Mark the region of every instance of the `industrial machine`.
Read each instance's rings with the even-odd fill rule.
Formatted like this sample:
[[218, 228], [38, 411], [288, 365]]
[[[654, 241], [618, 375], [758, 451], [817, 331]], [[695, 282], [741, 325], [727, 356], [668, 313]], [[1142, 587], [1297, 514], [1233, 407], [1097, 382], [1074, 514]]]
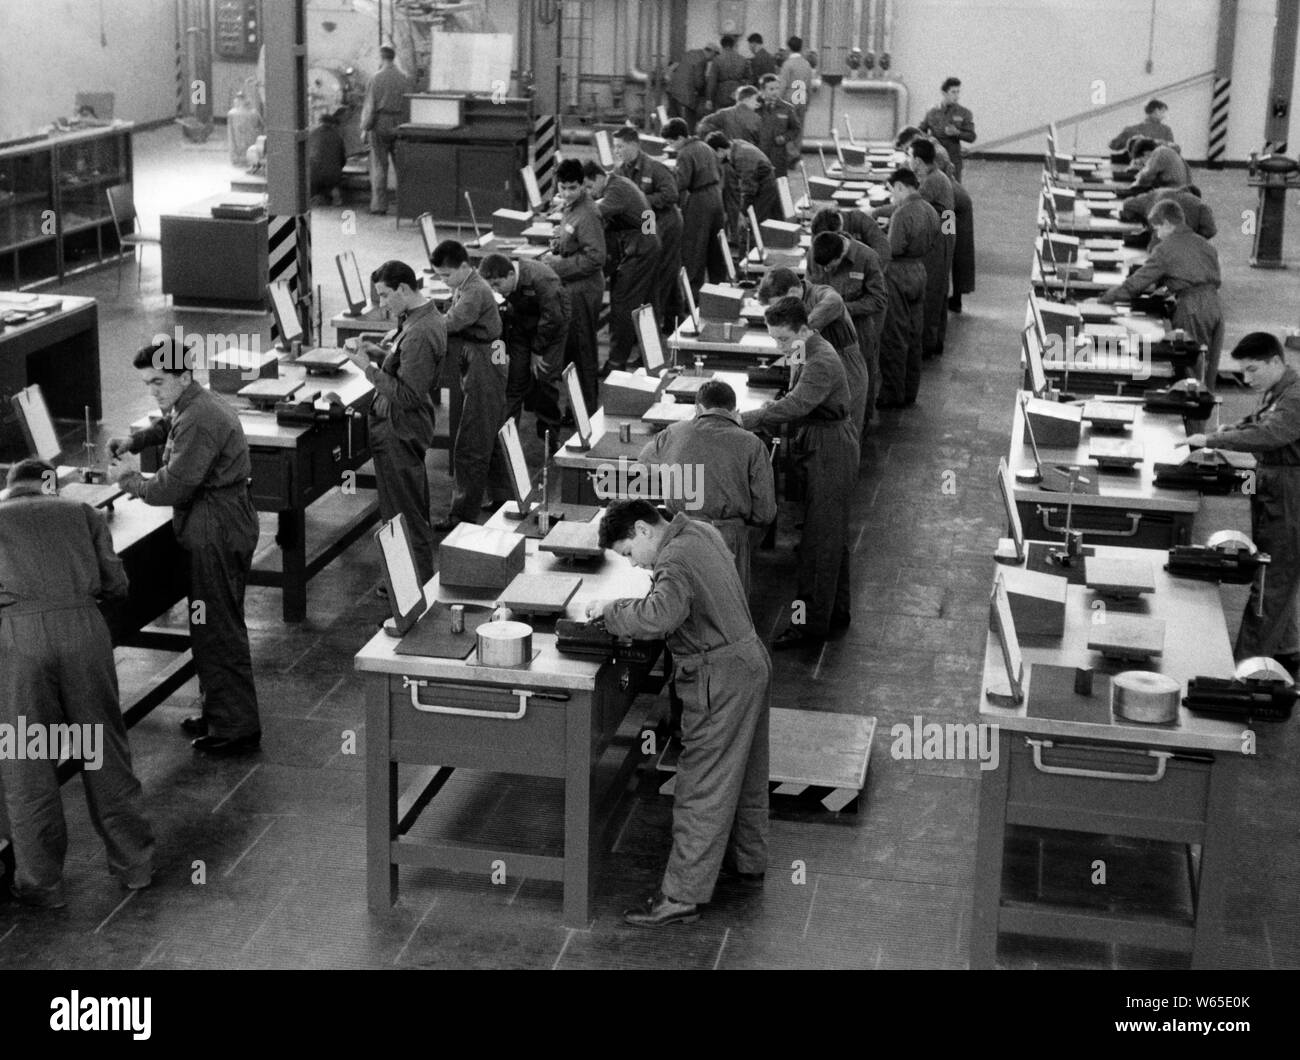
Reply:
[[1259, 188], [1259, 203], [1255, 224], [1254, 240], [1250, 261], [1252, 268], [1285, 268], [1282, 253], [1285, 220], [1286, 192], [1300, 189], [1300, 161], [1283, 155], [1271, 154], [1261, 157], [1251, 154], [1248, 172], [1248, 186]]

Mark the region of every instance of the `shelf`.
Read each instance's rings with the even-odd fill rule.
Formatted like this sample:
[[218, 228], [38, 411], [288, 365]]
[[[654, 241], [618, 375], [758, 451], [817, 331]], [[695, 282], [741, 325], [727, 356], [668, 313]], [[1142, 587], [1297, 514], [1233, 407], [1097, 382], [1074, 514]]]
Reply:
[[0, 247], [0, 254], [4, 254], [49, 242], [57, 242], [59, 236], [53, 235], [43, 235], [15, 242], [7, 243]]
[[112, 223], [111, 216], [96, 220], [79, 221], [75, 223], [62, 226], [62, 234], [66, 236], [88, 230], [92, 230], [106, 225], [111, 227]]
[[12, 198], [0, 200], [0, 209], [5, 209], [37, 202], [44, 202], [52, 209], [52, 203], [48, 190], [15, 194]]

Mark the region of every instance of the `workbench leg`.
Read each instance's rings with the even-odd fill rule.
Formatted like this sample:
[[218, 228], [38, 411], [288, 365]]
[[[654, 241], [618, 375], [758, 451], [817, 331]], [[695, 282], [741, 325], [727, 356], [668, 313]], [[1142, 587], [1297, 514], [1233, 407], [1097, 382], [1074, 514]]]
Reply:
[[[588, 927], [592, 872], [594, 860], [592, 845], [592, 785], [593, 781], [592, 742], [592, 703], [589, 695], [576, 695], [568, 705], [566, 737], [564, 860], [564, 876], [562, 920], [565, 927], [584, 929]], [[590, 695], [608, 694], [597, 690]]]
[[448, 400], [448, 468], [455, 469], [455, 448], [464, 400], [460, 377], [459, 358], [445, 357], [439, 385], [446, 389]]
[[999, 730], [999, 764], [997, 770], [981, 771], [973, 917], [970, 945], [970, 969], [996, 969], [996, 962], [1004, 851], [1006, 807], [1012, 758], [1012, 732]]
[[305, 507], [278, 512], [278, 532], [276, 540], [281, 550], [282, 572], [282, 617], [285, 622], [302, 622], [306, 617], [307, 592]]
[[1232, 870], [1233, 823], [1235, 819], [1237, 786], [1243, 757], [1239, 754], [1216, 752], [1211, 772], [1206, 824], [1195, 904], [1195, 931], [1191, 966], [1198, 969], [1224, 967], [1225, 932], [1224, 911], [1228, 880]]
[[369, 908], [373, 912], [387, 912], [396, 901], [398, 892], [398, 870], [392, 859], [392, 844], [397, 840], [397, 764], [390, 760], [390, 733], [388, 703], [388, 677], [384, 675], [368, 675], [366, 679], [366, 800], [367, 887]]

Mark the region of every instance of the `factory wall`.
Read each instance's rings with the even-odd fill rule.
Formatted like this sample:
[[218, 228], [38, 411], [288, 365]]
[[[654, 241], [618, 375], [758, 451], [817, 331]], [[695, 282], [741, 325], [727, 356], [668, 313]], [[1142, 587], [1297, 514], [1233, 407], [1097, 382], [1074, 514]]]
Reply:
[[102, 40], [100, 6], [79, 0], [0, 0], [0, 140], [37, 133], [58, 116], [72, 116], [77, 90], [115, 92], [115, 115], [135, 122], [150, 122], [175, 117], [175, 0], [116, 0], [103, 4]]

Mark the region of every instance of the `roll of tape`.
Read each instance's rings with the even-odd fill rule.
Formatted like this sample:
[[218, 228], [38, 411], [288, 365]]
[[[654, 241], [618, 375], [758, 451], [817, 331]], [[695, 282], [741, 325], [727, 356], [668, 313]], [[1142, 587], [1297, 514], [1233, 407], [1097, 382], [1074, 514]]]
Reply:
[[495, 620], [482, 625], [477, 628], [477, 655], [479, 664], [487, 666], [519, 666], [532, 660], [531, 647], [532, 627], [523, 622]]
[[1115, 715], [1130, 721], [1150, 724], [1167, 723], [1177, 720], [1182, 692], [1182, 685], [1166, 675], [1145, 671], [1127, 671], [1112, 677], [1112, 709]]

